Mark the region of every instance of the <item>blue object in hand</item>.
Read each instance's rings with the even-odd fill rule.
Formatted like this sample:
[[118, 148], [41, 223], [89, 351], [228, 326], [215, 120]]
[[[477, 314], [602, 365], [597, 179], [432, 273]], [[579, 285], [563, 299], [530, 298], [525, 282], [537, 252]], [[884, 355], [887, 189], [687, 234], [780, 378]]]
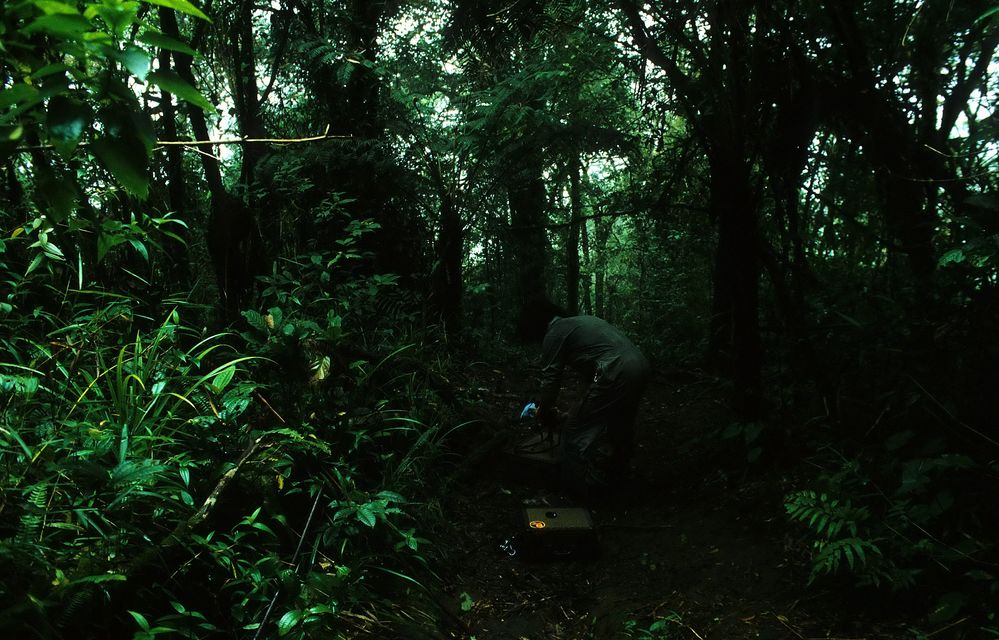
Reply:
[[520, 415], [520, 419], [524, 419], [531, 418], [535, 417], [537, 410], [537, 405], [533, 402], [529, 402], [523, 409]]

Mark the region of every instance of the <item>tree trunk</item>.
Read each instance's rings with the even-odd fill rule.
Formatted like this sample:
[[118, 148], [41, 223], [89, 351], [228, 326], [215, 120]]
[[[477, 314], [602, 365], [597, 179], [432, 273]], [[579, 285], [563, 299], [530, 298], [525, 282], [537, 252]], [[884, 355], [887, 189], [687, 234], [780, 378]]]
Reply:
[[582, 204], [580, 178], [581, 167], [578, 155], [573, 160], [569, 168], [570, 190], [570, 219], [567, 231], [566, 254], [566, 298], [568, 311], [573, 314], [578, 314], [580, 305], [579, 295], [580, 277], [580, 260], [579, 253], [580, 227], [582, 215]]
[[717, 366], [731, 375], [735, 382], [735, 410], [742, 420], [755, 420], [760, 414], [762, 350], [759, 329], [759, 279], [760, 273], [758, 208], [750, 185], [750, 167], [738, 154], [722, 147], [713, 150], [711, 172], [711, 211], [718, 224], [718, 242], [716, 251], [710, 341], [710, 353]]
[[[183, 222], [189, 222], [186, 201], [185, 179], [183, 173], [183, 149], [175, 144], [166, 148], [167, 161], [166, 166], [168, 197], [168, 206]], [[170, 273], [174, 282], [182, 286], [186, 285], [190, 280], [189, 263], [187, 253], [188, 227], [178, 226], [174, 230], [186, 243], [182, 246], [172, 247], [167, 253], [170, 260]], [[176, 140], [178, 136], [175, 107], [172, 94], [162, 90], [161, 96], [163, 136], [168, 140]], [[160, 68], [165, 70], [170, 68], [171, 53], [169, 49], [162, 48], [159, 57]], [[162, 22], [163, 14], [173, 10], [160, 6], [159, 11]]]
[[[251, 291], [255, 275], [260, 271], [260, 248], [259, 233], [253, 215], [240, 200], [232, 196], [224, 187], [218, 159], [207, 152], [201, 152], [200, 156], [210, 196], [210, 216], [206, 237], [207, 245], [216, 275], [224, 314], [228, 318], [235, 317], [241, 309]], [[210, 137], [204, 112], [198, 107], [188, 104], [187, 109], [195, 139], [206, 140]], [[174, 51], [173, 56], [178, 75], [190, 84], [197, 86], [191, 69], [193, 60], [190, 55]], [[181, 39], [174, 12], [170, 9], [161, 15], [161, 24], [164, 34], [175, 39]]]
[[[360, 139], [377, 138], [381, 136], [382, 128], [379, 105], [379, 83], [376, 75], [370, 66], [376, 62], [378, 53], [377, 42], [379, 25], [386, 8], [385, 0], [351, 0], [350, 5], [351, 9], [347, 32], [348, 39], [347, 46], [352, 55], [365, 64], [354, 64], [346, 85], [347, 111], [345, 124], [349, 132]], [[339, 114], [339, 119], [343, 119], [343, 114]]]
[[606, 249], [610, 234], [612, 222], [606, 218], [594, 218], [595, 230], [595, 241], [596, 245], [593, 249], [596, 254], [594, 260], [595, 284], [594, 314], [604, 319], [608, 316], [606, 279], [607, 263]]
[[440, 229], [436, 244], [436, 260], [432, 274], [433, 294], [436, 309], [439, 313], [446, 329], [453, 331], [460, 329], [463, 291], [462, 258], [464, 254], [462, 221], [454, 198], [448, 190], [442, 188], [441, 193]]
[[583, 259], [583, 263], [585, 267], [582, 279], [582, 294], [583, 312], [588, 315], [593, 315], [592, 284], [592, 273], [590, 253], [590, 247], [588, 227], [588, 221], [584, 219], [580, 221], [581, 248]]
[[532, 299], [547, 293], [546, 267], [547, 239], [545, 227], [546, 219], [546, 195], [540, 154], [534, 149], [523, 154], [523, 170], [513, 177], [507, 188], [511, 213], [511, 238], [512, 260], [516, 271], [514, 291], [519, 304], [523, 304]]

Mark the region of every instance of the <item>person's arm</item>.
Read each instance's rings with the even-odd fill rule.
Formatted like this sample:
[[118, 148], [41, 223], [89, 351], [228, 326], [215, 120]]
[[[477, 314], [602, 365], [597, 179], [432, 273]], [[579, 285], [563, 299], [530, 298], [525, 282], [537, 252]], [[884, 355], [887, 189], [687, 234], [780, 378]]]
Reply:
[[543, 422], [556, 421], [558, 415], [556, 404], [560, 391], [563, 366], [558, 358], [558, 349], [554, 342], [546, 341], [543, 345], [540, 400], [539, 401], [538, 418]]

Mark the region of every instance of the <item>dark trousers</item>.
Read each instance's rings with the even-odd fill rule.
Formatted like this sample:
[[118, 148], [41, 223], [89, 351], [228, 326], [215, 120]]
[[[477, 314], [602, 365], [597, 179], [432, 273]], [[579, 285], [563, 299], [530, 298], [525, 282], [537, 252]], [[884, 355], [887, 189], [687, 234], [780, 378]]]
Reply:
[[626, 476], [634, 444], [635, 421], [639, 405], [648, 377], [647, 369], [639, 369], [611, 383], [605, 383], [598, 379], [590, 385], [580, 405], [572, 412], [563, 429], [560, 442], [561, 480], [563, 489], [577, 496], [586, 494], [590, 478], [593, 474], [593, 443], [605, 432], [611, 446], [609, 475]]

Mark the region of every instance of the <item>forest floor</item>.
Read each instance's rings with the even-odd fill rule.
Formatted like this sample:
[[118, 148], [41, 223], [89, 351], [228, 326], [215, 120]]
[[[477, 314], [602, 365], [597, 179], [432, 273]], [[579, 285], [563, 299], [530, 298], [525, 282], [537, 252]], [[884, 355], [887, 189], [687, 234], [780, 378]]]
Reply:
[[806, 589], [807, 573], [802, 549], [785, 518], [782, 503], [788, 471], [777, 466], [733, 464], [720, 451], [717, 434], [730, 420], [720, 383], [696, 372], [659, 373], [649, 385], [639, 418], [635, 466], [639, 479], [609, 499], [592, 506], [601, 552], [595, 557], [532, 562], [501, 552], [500, 541], [522, 528], [521, 515], [524, 502], [568, 506], [546, 480], [553, 475], [502, 452], [503, 437], [489, 440], [488, 429], [509, 426], [531, 393], [534, 376], [493, 370], [476, 378], [485, 428], [475, 440], [479, 449], [465, 451], [465, 471], [445, 496], [442, 511], [451, 525], [436, 542], [446, 557], [443, 578], [448, 591], [447, 606], [462, 629], [454, 635], [483, 640], [624, 638], [720, 640], [749, 638], [870, 640], [913, 637], [901, 619], [886, 619], [877, 607], [854, 594], [852, 602], [844, 602], [839, 590]]

